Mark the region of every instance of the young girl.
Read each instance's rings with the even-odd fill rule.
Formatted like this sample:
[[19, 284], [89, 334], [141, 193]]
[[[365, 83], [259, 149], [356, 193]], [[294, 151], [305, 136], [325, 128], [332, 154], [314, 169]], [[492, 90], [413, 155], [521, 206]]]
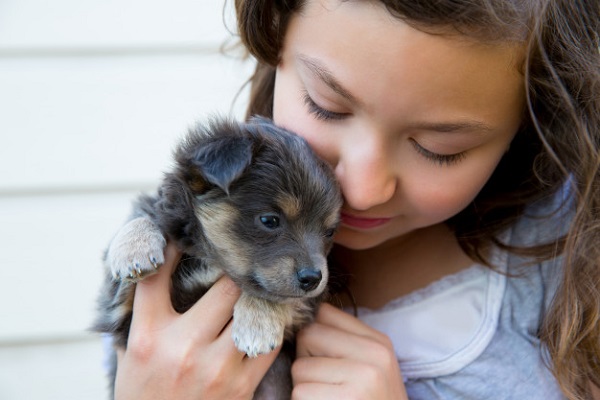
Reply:
[[[332, 259], [346, 270], [348, 281], [343, 310], [329, 305], [322, 306], [314, 323], [298, 334], [298, 357], [293, 366], [294, 399], [591, 399], [600, 399], [600, 81], [599, 30], [600, 6], [597, 0], [380, 0], [311, 0], [301, 1], [235, 0], [242, 43], [259, 62], [252, 83], [250, 113], [273, 117], [276, 123], [299, 133], [334, 168], [346, 198]], [[169, 279], [179, 254], [169, 245], [162, 271], [138, 285], [128, 349], [120, 353], [116, 392], [117, 399], [249, 399], [277, 352], [250, 359], [237, 352], [230, 338], [232, 307], [240, 293], [230, 280], [222, 279], [188, 313], [176, 315], [169, 302]]]

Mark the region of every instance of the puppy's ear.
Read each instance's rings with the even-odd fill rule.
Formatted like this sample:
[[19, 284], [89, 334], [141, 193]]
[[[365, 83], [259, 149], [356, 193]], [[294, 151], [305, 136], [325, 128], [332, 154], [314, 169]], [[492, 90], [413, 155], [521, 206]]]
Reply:
[[230, 185], [239, 177], [250, 164], [252, 159], [253, 149], [252, 141], [248, 138], [232, 137], [222, 137], [208, 143], [200, 148], [194, 156], [192, 162], [200, 171], [203, 177], [209, 182], [219, 187], [228, 194]]

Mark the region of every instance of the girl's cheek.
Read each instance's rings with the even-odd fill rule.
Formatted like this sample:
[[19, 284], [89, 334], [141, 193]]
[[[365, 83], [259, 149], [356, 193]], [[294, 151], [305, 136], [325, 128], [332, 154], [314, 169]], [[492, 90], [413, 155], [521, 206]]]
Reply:
[[299, 101], [290, 101], [289, 98], [294, 96], [279, 98], [276, 95], [275, 99], [273, 120], [276, 124], [285, 128], [297, 134], [305, 139], [316, 153], [323, 159], [333, 165], [334, 161], [332, 137], [333, 137], [331, 130], [324, 127], [324, 123], [316, 120], [313, 116], [309, 114], [304, 105]]
[[431, 224], [438, 223], [446, 220], [457, 214], [465, 208], [471, 202], [474, 197], [474, 193], [467, 193], [457, 192], [456, 189], [449, 188], [445, 193], [440, 194], [441, 191], [423, 192], [415, 199], [411, 202], [421, 211], [417, 213], [428, 217]]

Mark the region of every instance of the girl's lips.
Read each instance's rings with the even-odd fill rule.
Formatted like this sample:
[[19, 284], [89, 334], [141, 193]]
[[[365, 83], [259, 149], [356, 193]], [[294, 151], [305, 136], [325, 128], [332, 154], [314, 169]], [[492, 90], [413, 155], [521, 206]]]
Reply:
[[364, 229], [369, 229], [377, 227], [383, 225], [392, 219], [390, 218], [362, 218], [350, 215], [343, 212], [341, 214], [342, 225], [343, 224], [349, 227]]

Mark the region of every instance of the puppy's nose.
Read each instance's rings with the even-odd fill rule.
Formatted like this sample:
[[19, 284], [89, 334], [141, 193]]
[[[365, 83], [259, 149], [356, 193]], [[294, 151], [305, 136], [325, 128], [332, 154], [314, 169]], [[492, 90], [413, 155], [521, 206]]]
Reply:
[[301, 268], [297, 273], [297, 278], [301, 289], [308, 292], [316, 288], [319, 284], [322, 278], [321, 271], [311, 268]]

